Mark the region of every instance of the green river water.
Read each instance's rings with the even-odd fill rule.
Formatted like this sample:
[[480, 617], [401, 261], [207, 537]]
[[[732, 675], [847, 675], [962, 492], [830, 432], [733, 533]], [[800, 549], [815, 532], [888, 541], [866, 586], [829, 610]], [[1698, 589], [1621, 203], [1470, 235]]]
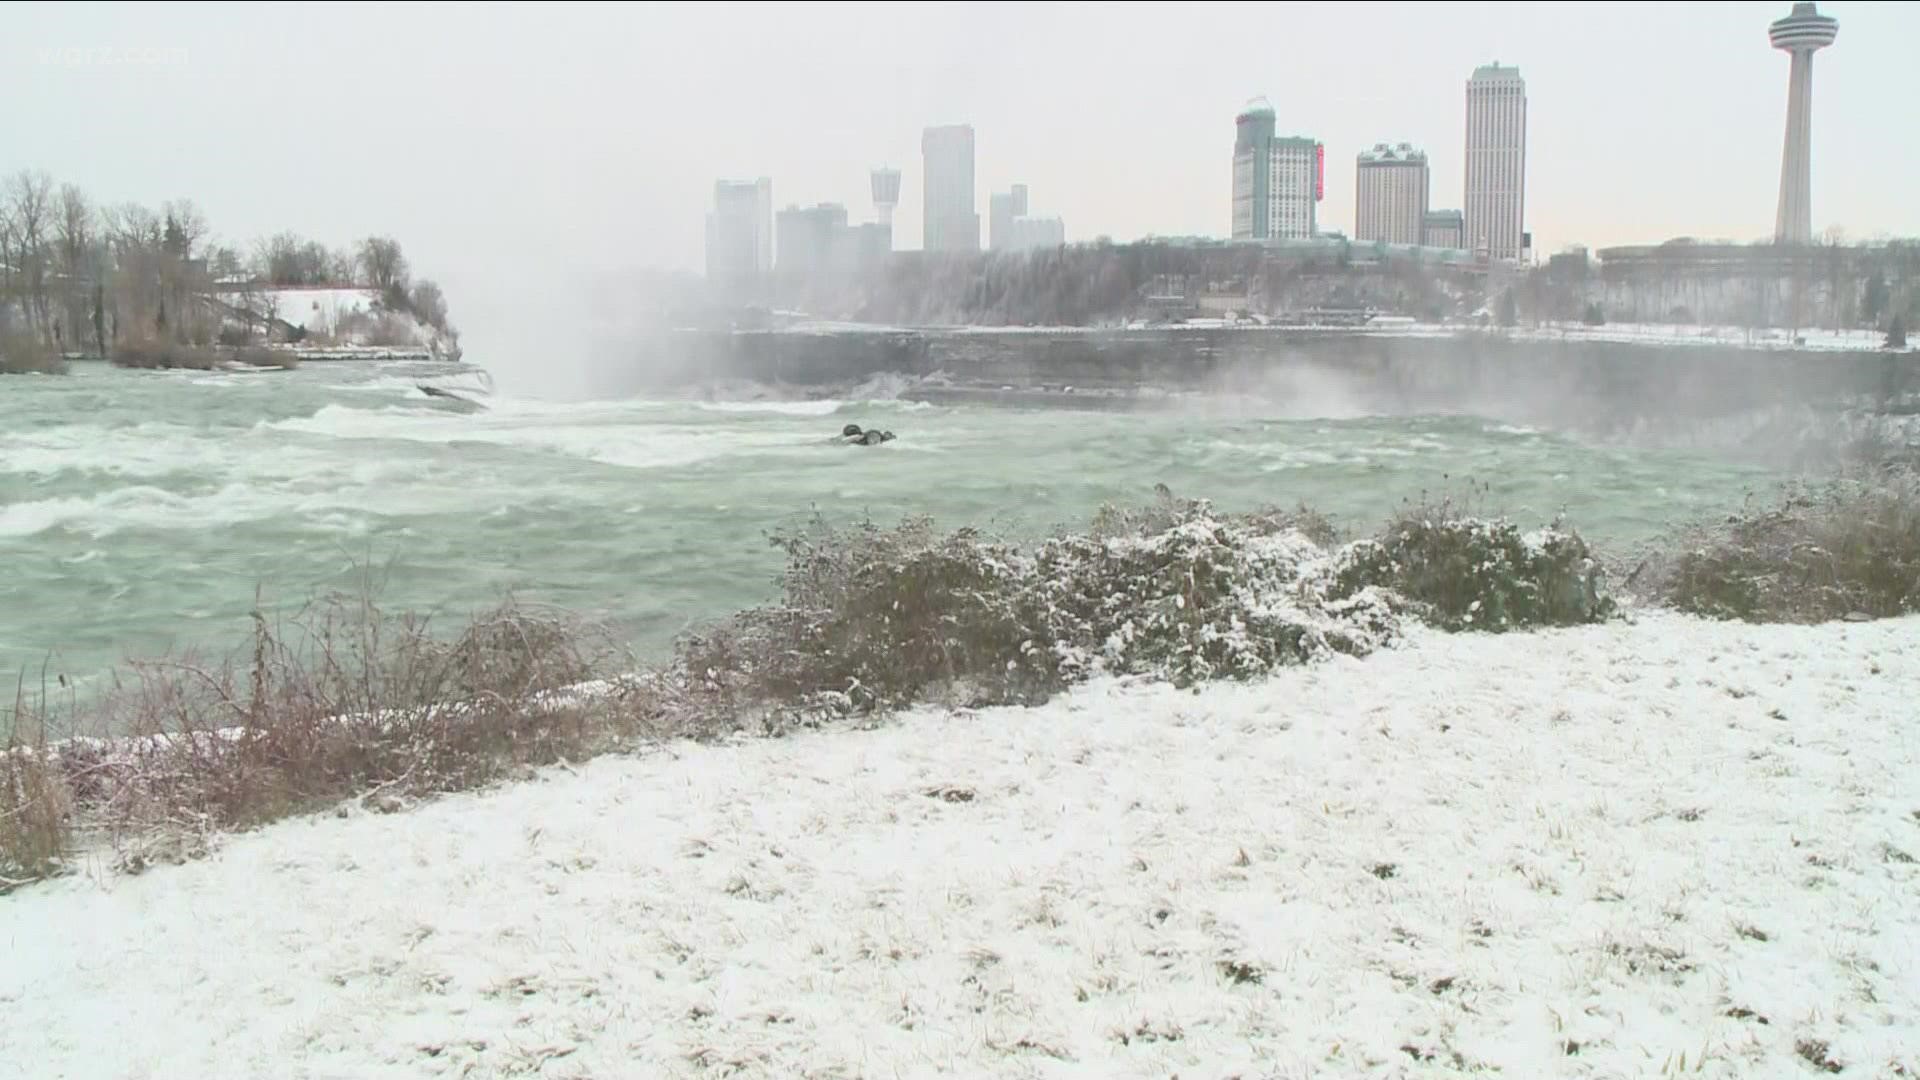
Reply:
[[[191, 648], [223, 651], [242, 639], [257, 590], [270, 606], [293, 608], [322, 589], [355, 588], [370, 567], [383, 583], [381, 602], [461, 615], [507, 592], [615, 620], [642, 654], [659, 651], [680, 630], [768, 597], [779, 562], [764, 533], [817, 511], [839, 520], [927, 513], [944, 525], [979, 524], [1018, 536], [1085, 522], [1103, 502], [1144, 502], [1157, 482], [1232, 509], [1306, 501], [1351, 526], [1370, 526], [1408, 497], [1474, 480], [1490, 486], [1489, 505], [1531, 525], [1564, 510], [1587, 535], [1617, 550], [1649, 538], [1667, 524], [1726, 509], [1771, 480], [1756, 468], [1705, 455], [1585, 445], [1567, 437], [1472, 417], [1286, 418], [1247, 411], [1136, 413], [860, 402], [679, 403], [636, 401], [562, 403], [494, 398], [488, 411], [463, 415], [415, 390], [415, 371], [370, 365], [314, 363], [288, 374], [133, 373], [80, 364], [71, 376], [0, 379], [0, 663], [35, 684], [43, 667], [86, 683], [119, 659]], [[832, 438], [846, 422], [893, 429], [896, 442], [873, 448], [837, 446]]]

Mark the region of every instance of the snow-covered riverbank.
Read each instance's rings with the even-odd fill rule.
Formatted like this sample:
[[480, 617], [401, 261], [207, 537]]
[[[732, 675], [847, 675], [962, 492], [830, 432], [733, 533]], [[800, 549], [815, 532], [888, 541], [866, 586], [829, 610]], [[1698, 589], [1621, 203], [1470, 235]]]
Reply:
[[1832, 1061], [1861, 1076], [1920, 1070], [1920, 627], [1920, 619], [1809, 628], [1733, 626], [1650, 613], [1635, 624], [1504, 636], [1416, 634], [1403, 648], [1188, 695], [1163, 686], [1094, 683], [1042, 709], [913, 714], [879, 728], [609, 759], [402, 813], [299, 819], [228, 841], [214, 858], [126, 879], [97, 871], [0, 897], [0, 1072], [21, 1076], [412, 1075], [1113, 1076], [1642, 1075], [1685, 1064], [1688, 1076], [1795, 1076]]

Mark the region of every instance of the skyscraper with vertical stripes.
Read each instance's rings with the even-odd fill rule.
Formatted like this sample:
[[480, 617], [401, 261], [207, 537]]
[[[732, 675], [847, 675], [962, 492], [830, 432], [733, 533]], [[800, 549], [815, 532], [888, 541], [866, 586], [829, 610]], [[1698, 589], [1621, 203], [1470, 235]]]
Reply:
[[1233, 194], [1231, 236], [1237, 240], [1276, 240], [1309, 238], [1317, 234], [1317, 204], [1323, 196], [1324, 170], [1323, 146], [1311, 138], [1300, 136], [1277, 137], [1274, 109], [1264, 98], [1257, 98], [1236, 117], [1236, 135], [1233, 162]]
[[971, 125], [928, 127], [923, 133], [923, 249], [929, 252], [976, 252], [980, 250], [980, 224], [975, 195], [975, 136]]
[[1517, 68], [1494, 63], [1476, 69], [1466, 85], [1466, 118], [1463, 244], [1469, 249], [1486, 251], [1495, 260], [1518, 260], [1522, 254], [1524, 231], [1527, 110], [1526, 86]]

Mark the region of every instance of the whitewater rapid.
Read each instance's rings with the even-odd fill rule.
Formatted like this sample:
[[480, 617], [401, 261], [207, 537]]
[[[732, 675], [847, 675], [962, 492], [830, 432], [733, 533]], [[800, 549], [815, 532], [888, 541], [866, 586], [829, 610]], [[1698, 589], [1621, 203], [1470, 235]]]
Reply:
[[[677, 632], [769, 597], [778, 562], [766, 533], [820, 516], [840, 522], [928, 515], [944, 526], [977, 525], [1014, 538], [1084, 524], [1103, 503], [1146, 501], [1157, 484], [1234, 509], [1307, 503], [1363, 528], [1411, 500], [1484, 485], [1480, 507], [1537, 524], [1562, 512], [1599, 541], [1631, 546], [1671, 523], [1720, 512], [1773, 482], [1763, 470], [1703, 454], [1598, 446], [1485, 417], [1292, 417], [1248, 403], [1183, 403], [1148, 412], [931, 405], [859, 396], [899, 390], [883, 380], [838, 400], [775, 400], [741, 391], [738, 400], [557, 402], [493, 398], [484, 412], [465, 413], [419, 392], [420, 372], [396, 366], [315, 364], [287, 374], [124, 373], [82, 365], [67, 379], [14, 380], [0, 392], [0, 660], [16, 673], [43, 668], [84, 680], [122, 658], [190, 648], [219, 651], [238, 639], [255, 600], [284, 611], [324, 591], [379, 585], [382, 603], [457, 616], [512, 594], [609, 619], [641, 653], [660, 650]], [[845, 422], [891, 429], [900, 438], [882, 447], [846, 447], [834, 438]]]

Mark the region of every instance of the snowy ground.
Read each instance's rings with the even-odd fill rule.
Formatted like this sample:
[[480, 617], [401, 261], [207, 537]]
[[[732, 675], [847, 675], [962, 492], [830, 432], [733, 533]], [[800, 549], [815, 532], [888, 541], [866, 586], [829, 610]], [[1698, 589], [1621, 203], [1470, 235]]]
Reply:
[[230, 841], [213, 859], [120, 879], [98, 871], [0, 898], [0, 1074], [31, 1076], [1017, 1076], [1021, 1077], [1592, 1076], [1810, 1076], [1829, 1062], [1856, 1076], [1915, 1075], [1920, 1056], [1920, 619], [1808, 629], [1729, 626], [1649, 614], [1636, 625], [1501, 637], [1417, 635], [1404, 649], [1193, 695], [1163, 687], [1095, 684], [1043, 710], [911, 715], [881, 728], [611, 759], [388, 816], [359, 811], [290, 822]]

